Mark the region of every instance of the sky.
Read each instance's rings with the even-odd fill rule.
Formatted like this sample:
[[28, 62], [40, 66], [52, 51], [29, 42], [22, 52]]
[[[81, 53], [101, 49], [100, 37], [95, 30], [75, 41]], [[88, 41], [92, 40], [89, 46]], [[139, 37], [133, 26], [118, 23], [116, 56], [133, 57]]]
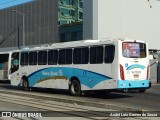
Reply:
[[2, 9], [10, 7], [21, 4], [32, 1], [34, 0], [0, 0], [0, 9]]

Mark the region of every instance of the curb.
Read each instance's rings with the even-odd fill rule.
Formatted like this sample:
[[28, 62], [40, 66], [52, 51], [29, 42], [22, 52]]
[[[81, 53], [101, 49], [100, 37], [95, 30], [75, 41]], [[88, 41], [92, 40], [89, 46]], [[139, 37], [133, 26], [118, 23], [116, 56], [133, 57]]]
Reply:
[[32, 93], [28, 92], [30, 93], [23, 92], [23, 93], [19, 91], [12, 91], [0, 90], [0, 93], [10, 94], [15, 95], [29, 97], [33, 97], [31, 98], [46, 100], [60, 102], [67, 103], [71, 104], [80, 105], [92, 107], [104, 108], [113, 110], [126, 111], [135, 111], [142, 112], [143, 110], [135, 108], [128, 107], [122, 106], [118, 106], [110, 104], [101, 103], [90, 101], [81, 100], [77, 100], [73, 99], [75, 100], [67, 99], [66, 97], [66, 99], [58, 97], [52, 96], [38, 95], [36, 94], [35, 96], [35, 93]]

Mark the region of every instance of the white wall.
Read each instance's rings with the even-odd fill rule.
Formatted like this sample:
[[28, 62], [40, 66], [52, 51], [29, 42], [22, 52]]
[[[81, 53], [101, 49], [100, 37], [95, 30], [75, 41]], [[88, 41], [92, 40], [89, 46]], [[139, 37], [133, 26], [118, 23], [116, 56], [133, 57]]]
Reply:
[[[148, 0], [84, 0], [84, 35], [84, 39], [87, 39], [92, 37], [92, 39], [99, 39], [111, 37], [118, 37], [123, 38], [123, 37], [127, 38], [143, 40], [149, 43], [149, 48], [152, 49], [160, 49], [160, 0], [149, 0], [151, 1], [149, 4]], [[92, 5], [94, 7], [86, 7]], [[152, 6], [152, 8], [150, 8], [150, 3]], [[91, 30], [91, 34], [90, 32], [89, 30]]]

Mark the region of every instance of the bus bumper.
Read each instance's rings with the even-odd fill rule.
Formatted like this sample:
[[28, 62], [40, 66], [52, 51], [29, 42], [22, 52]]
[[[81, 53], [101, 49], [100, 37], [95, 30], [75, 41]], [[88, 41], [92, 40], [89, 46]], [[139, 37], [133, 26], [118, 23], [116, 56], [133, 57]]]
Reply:
[[145, 89], [143, 88], [147, 89], [151, 87], [151, 81], [149, 80], [135, 80], [137, 81], [133, 80], [135, 81], [127, 80], [118, 80], [117, 83], [117, 88], [120, 89], [125, 89], [126, 88], [131, 89], [129, 88], [134, 89], [138, 89], [140, 88]]

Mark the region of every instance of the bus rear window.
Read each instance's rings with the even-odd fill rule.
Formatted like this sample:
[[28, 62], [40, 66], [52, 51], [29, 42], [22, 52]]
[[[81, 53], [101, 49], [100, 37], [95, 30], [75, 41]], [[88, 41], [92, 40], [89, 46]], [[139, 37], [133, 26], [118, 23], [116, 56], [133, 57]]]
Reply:
[[122, 48], [123, 56], [129, 58], [145, 58], [146, 56], [146, 44], [142, 43], [127, 42], [123, 42], [122, 44]]

